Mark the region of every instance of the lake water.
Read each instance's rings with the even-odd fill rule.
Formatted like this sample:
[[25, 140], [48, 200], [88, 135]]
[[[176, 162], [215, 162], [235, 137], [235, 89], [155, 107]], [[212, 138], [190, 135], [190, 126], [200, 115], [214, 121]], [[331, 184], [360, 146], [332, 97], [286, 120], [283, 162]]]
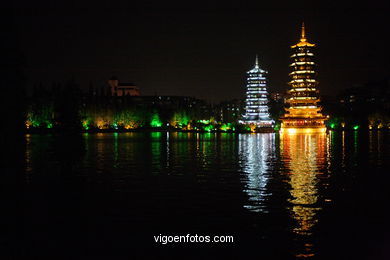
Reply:
[[[390, 259], [389, 215], [387, 211], [389, 194], [390, 154], [389, 134], [385, 132], [357, 132], [332, 132], [321, 134], [234, 134], [157, 132], [143, 133], [88, 133], [76, 136], [48, 135], [26, 135], [26, 145], [24, 157], [24, 184], [22, 205], [23, 213], [19, 252], [23, 255], [61, 254], [66, 255], [96, 255], [100, 256], [125, 255], [132, 257], [150, 257], [156, 254], [171, 256], [181, 255], [203, 259], [208, 257], [221, 258], [291, 259], [298, 258], [329, 259]], [[234, 237], [234, 243], [156, 243], [153, 236], [164, 235], [230, 235]]]

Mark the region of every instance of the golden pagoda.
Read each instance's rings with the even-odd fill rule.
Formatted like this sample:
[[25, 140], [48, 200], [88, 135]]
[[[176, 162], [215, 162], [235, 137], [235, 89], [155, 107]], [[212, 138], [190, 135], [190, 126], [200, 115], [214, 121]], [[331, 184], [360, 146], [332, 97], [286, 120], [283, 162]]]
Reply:
[[315, 78], [316, 77], [315, 64], [313, 60], [314, 55], [312, 51], [315, 45], [307, 41], [306, 37], [304, 24], [302, 24], [301, 37], [300, 42], [290, 47], [293, 49], [292, 62], [290, 66], [292, 70], [290, 74], [291, 79], [289, 83], [290, 88], [288, 93], [286, 113], [280, 118], [282, 122], [281, 127], [282, 131], [285, 129], [291, 129], [288, 131], [294, 131], [297, 129], [307, 129], [307, 131], [313, 131], [311, 129], [318, 131], [325, 131], [326, 128], [324, 123], [328, 117], [321, 114], [322, 107], [318, 105], [319, 100], [319, 91], [317, 90], [318, 82]]

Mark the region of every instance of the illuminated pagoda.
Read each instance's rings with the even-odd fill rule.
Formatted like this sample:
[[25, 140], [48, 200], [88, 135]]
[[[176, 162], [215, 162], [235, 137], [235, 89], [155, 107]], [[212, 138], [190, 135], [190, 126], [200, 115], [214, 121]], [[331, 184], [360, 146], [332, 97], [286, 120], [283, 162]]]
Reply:
[[282, 129], [295, 129], [304, 128], [308, 129], [313, 128], [317, 130], [323, 131], [327, 130], [324, 123], [327, 117], [321, 114], [322, 109], [319, 105], [319, 91], [317, 90], [318, 82], [315, 78], [316, 78], [315, 64], [313, 60], [314, 55], [312, 51], [316, 44], [309, 43], [306, 38], [304, 24], [302, 24], [301, 38], [299, 43], [290, 47], [293, 49], [292, 59], [292, 63], [290, 66], [292, 70], [290, 74], [291, 80], [289, 83], [290, 87], [287, 102], [289, 107], [285, 109], [286, 113], [280, 118], [282, 122], [281, 127]]
[[258, 64], [258, 58], [256, 55], [256, 59], [254, 68], [247, 72], [248, 76], [247, 77], [246, 96], [245, 107], [245, 113], [242, 118], [239, 122], [243, 124], [253, 125], [254, 126], [264, 128], [270, 128], [274, 126], [274, 121], [270, 117], [268, 103], [268, 97], [267, 84], [266, 77], [267, 71], [261, 69]]

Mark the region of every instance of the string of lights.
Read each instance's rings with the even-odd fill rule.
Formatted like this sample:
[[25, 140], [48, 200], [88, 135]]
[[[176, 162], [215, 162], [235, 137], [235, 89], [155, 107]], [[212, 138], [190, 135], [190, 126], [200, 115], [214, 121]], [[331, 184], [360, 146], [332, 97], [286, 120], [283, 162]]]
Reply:
[[258, 127], [273, 127], [274, 122], [271, 118], [269, 113], [268, 100], [268, 95], [266, 77], [267, 71], [261, 69], [258, 64], [258, 58], [256, 55], [256, 60], [254, 68], [247, 72], [247, 87], [245, 105], [245, 112], [242, 118], [239, 122], [245, 124], [250, 124], [254, 125]]
[[291, 89], [288, 92], [289, 96], [287, 100], [289, 107], [285, 109], [286, 111], [285, 115], [281, 117], [281, 129], [308, 128], [316, 128], [322, 130], [326, 130], [324, 122], [328, 118], [321, 113], [322, 108], [319, 104], [319, 92], [317, 88], [318, 82], [315, 78], [316, 74], [315, 67], [315, 63], [313, 60], [314, 55], [312, 50], [315, 46], [315, 44], [309, 43], [306, 38], [305, 28], [303, 23], [301, 33], [301, 37], [300, 42], [290, 47], [295, 51], [291, 56], [292, 60], [293, 60], [289, 67], [293, 70], [289, 74], [292, 80], [288, 83]]

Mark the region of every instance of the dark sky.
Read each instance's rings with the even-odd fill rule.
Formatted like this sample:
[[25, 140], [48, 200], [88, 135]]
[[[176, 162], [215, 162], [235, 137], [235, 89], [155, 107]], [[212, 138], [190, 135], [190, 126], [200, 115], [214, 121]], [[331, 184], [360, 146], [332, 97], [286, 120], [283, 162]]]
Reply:
[[389, 76], [389, 10], [382, 1], [367, 6], [352, 6], [336, 3], [318, 6], [313, 2], [300, 2], [302, 6], [283, 6], [282, 1], [276, 6], [264, 6], [260, 0], [257, 4], [231, 4], [227, 1], [220, 4], [185, 4], [162, 1], [158, 4], [146, 1], [136, 5], [132, 2], [80, 5], [69, 2], [65, 5], [49, 2], [31, 2], [16, 10], [16, 19], [21, 51], [24, 56], [24, 67], [28, 86], [41, 81], [49, 87], [52, 81], [63, 82], [73, 77], [86, 90], [90, 82], [99, 87], [114, 74], [123, 82], [134, 82], [139, 86], [143, 95], [180, 95], [193, 96], [215, 102], [244, 96], [245, 74], [254, 64], [255, 54], [259, 55], [260, 66], [269, 71], [269, 87], [271, 92], [287, 90], [289, 57], [291, 53], [290, 46], [299, 40], [301, 21], [305, 22], [309, 41], [318, 44], [316, 50], [321, 94], [334, 95], [344, 88]]

